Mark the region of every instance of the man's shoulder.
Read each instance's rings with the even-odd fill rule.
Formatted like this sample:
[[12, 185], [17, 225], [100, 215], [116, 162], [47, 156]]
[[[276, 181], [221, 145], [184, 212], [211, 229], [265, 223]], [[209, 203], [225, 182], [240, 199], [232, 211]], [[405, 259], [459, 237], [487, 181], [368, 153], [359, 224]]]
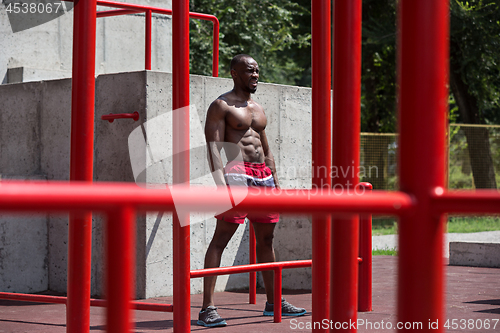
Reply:
[[227, 104], [234, 100], [235, 96], [234, 97], [234, 93], [231, 89], [231, 91], [226, 92], [217, 97], [217, 99], [213, 102], [223, 103]]
[[228, 103], [227, 99], [223, 98], [223, 95], [220, 96], [212, 102], [209, 108], [210, 109], [223, 110], [227, 110], [228, 108]]

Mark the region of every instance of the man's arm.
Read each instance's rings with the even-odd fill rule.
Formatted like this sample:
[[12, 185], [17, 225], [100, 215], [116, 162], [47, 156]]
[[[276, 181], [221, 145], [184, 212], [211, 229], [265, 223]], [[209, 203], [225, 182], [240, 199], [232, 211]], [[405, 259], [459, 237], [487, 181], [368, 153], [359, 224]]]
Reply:
[[217, 98], [210, 106], [207, 112], [207, 116], [205, 126], [205, 137], [207, 144], [207, 154], [209, 166], [217, 186], [226, 186], [224, 176], [222, 160], [220, 152], [224, 141], [225, 127], [225, 118], [226, 112], [224, 106], [224, 102]]
[[278, 178], [276, 172], [276, 170], [274, 158], [272, 153], [270, 150], [265, 130], [264, 130], [260, 133], [260, 137], [265, 157], [265, 163], [270, 169], [272, 173], [277, 190], [278, 189], [280, 188]]

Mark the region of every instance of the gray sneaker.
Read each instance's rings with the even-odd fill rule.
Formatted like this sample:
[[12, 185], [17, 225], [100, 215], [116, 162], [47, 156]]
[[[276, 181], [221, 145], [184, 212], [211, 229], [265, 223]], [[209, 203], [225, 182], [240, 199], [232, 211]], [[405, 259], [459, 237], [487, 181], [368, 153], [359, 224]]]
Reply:
[[222, 318], [221, 318], [217, 312], [217, 308], [213, 306], [208, 306], [206, 309], [199, 312], [199, 318], [197, 322], [197, 325], [208, 327], [212, 327], [225, 326], [227, 325], [226, 321]]
[[[300, 316], [305, 314], [306, 312], [305, 308], [300, 308], [296, 307], [289, 303], [284, 299], [282, 299], [281, 306], [282, 316]], [[273, 316], [274, 314], [274, 304], [269, 304], [267, 301], [266, 304], [263, 314], [265, 316]]]

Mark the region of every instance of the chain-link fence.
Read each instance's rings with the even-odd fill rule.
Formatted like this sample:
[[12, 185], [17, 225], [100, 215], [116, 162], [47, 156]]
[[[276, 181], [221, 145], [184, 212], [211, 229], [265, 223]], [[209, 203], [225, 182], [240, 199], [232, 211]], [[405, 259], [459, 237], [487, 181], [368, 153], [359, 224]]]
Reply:
[[360, 180], [368, 182], [372, 184], [374, 189], [387, 190], [393, 190], [397, 188], [397, 134], [391, 134], [367, 133], [361, 133], [360, 144]]
[[[450, 124], [449, 129], [448, 162], [448, 185], [450, 189], [499, 188], [500, 182], [500, 126], [483, 125]], [[375, 189], [386, 190], [397, 190], [397, 134], [361, 133], [360, 180], [372, 183]]]
[[449, 133], [449, 165], [448, 172], [449, 188], [454, 189], [489, 188], [498, 188], [500, 183], [500, 126], [478, 125], [450, 124]]

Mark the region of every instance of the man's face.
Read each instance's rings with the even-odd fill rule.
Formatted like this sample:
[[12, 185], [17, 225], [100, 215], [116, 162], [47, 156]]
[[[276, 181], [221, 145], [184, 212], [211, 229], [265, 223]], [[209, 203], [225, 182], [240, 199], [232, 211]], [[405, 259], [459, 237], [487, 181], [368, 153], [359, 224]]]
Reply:
[[245, 58], [236, 66], [235, 70], [237, 75], [238, 85], [245, 91], [251, 93], [255, 93], [257, 89], [257, 85], [259, 76], [259, 67], [256, 61], [252, 58]]

